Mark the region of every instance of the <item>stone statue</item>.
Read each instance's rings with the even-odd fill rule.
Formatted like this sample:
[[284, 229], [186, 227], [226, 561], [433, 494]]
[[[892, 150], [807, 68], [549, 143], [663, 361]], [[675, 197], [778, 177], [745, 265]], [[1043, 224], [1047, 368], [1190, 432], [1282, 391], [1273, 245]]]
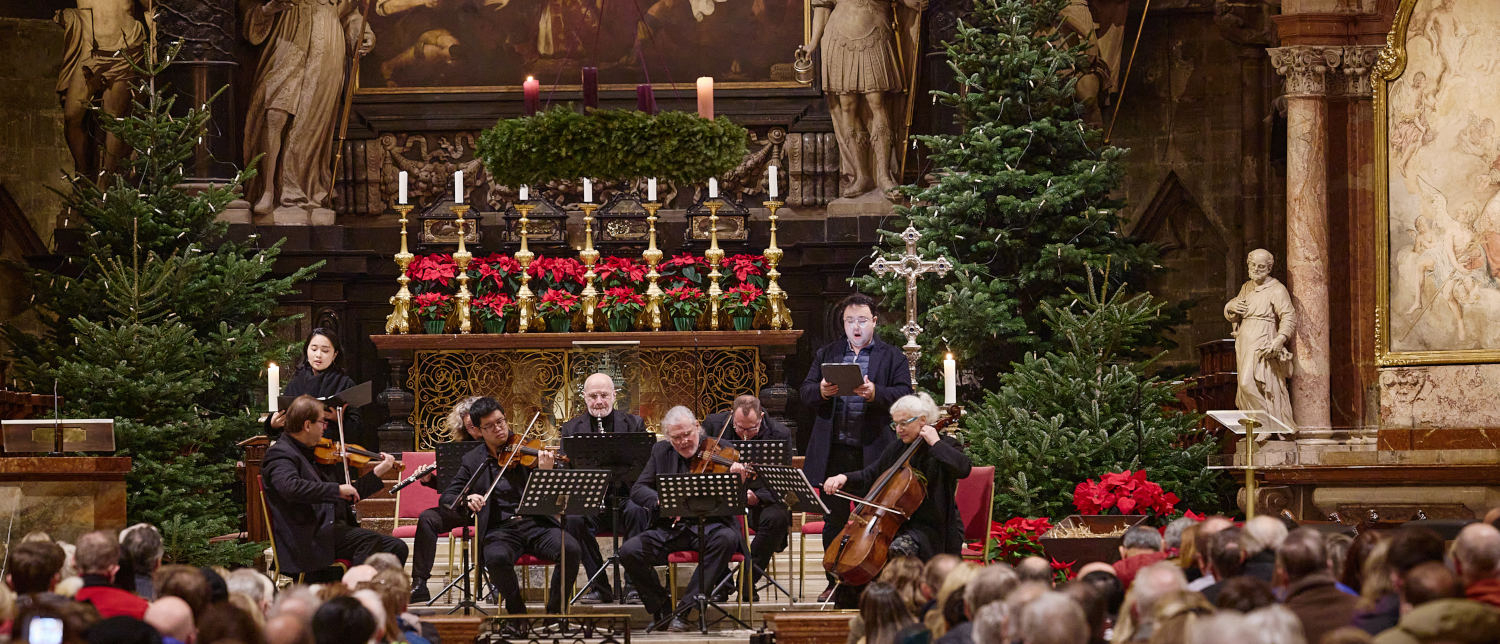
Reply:
[[1263, 248], [1250, 252], [1247, 261], [1250, 278], [1241, 288], [1237, 296], [1224, 305], [1224, 315], [1233, 325], [1236, 342], [1237, 389], [1236, 404], [1242, 410], [1264, 410], [1290, 427], [1295, 427], [1292, 405], [1286, 380], [1293, 372], [1292, 355], [1285, 347], [1295, 331], [1297, 320], [1289, 293], [1285, 286], [1269, 274], [1274, 264], [1274, 256]]
[[136, 74], [129, 61], [134, 58], [138, 64], [144, 65], [143, 52], [147, 32], [144, 24], [133, 11], [138, 0], [77, 0], [77, 7], [58, 11], [53, 19], [64, 28], [65, 49], [63, 66], [56, 87], [63, 110], [65, 138], [74, 162], [75, 172], [87, 176], [113, 171], [126, 151], [123, 142], [113, 134], [105, 135], [104, 157], [96, 159], [93, 154], [96, 149], [89, 141], [97, 138], [100, 130], [89, 125], [89, 108], [97, 98], [104, 113], [114, 118], [129, 114], [133, 96], [132, 83]]
[[1076, 91], [1088, 110], [1088, 119], [1097, 124], [1103, 124], [1101, 104], [1120, 89], [1122, 49], [1130, 0], [1071, 0], [1061, 13], [1064, 29], [1077, 33], [1093, 63], [1078, 80]]
[[[822, 47], [821, 79], [823, 92], [827, 93], [841, 161], [841, 197], [854, 198], [878, 190], [884, 194], [896, 188], [900, 141], [895, 141], [895, 116], [903, 114], [904, 104], [898, 100], [907, 90], [897, 50], [909, 57], [914, 55], [917, 18], [925, 6], [925, 0], [813, 0], [811, 39], [798, 49], [798, 57], [804, 59]], [[898, 28], [892, 30], [894, 12]]]
[[357, 0], [270, 0], [250, 6], [245, 19], [245, 34], [250, 43], [263, 46], [246, 117], [245, 146], [247, 167], [259, 156], [258, 173], [246, 191], [256, 215], [271, 215], [278, 224], [332, 223], [331, 196], [334, 178], [331, 166], [340, 95], [344, 91], [348, 62], [357, 50], [362, 54], [373, 48], [374, 35], [360, 13]]

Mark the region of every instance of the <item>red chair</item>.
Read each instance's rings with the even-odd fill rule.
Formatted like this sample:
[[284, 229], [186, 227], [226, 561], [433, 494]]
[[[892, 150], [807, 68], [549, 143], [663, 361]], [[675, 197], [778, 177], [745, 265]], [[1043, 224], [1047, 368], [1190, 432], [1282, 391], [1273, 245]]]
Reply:
[[[677, 566], [683, 564], [699, 564], [699, 556], [697, 551], [693, 550], [670, 552], [667, 559], [668, 569], [668, 586], [670, 590], [671, 605], [675, 608], [678, 604]], [[741, 564], [733, 573], [736, 577], [737, 588], [742, 588], [748, 583], [750, 568], [745, 565], [745, 556], [740, 553], [734, 553], [731, 557], [730, 563], [737, 563]], [[744, 597], [737, 593], [736, 598], [737, 611], [741, 619], [745, 617], [743, 611]], [[704, 585], [711, 583], [709, 576], [704, 574]], [[711, 592], [714, 588], [707, 587], [700, 589], [705, 593]]]
[[821, 537], [825, 524], [823, 520], [813, 521], [807, 521], [806, 519], [816, 515], [808, 515], [804, 516], [804, 521], [800, 529], [801, 537], [799, 541], [799, 562], [798, 571], [799, 587], [798, 591], [799, 599], [806, 597], [806, 578], [805, 574], [806, 546], [808, 538], [817, 538], [821, 541]]
[[994, 479], [995, 466], [974, 466], [969, 476], [959, 481], [955, 493], [955, 500], [964, 528], [964, 543], [979, 540], [985, 545], [977, 551], [964, 546], [962, 555], [964, 559], [980, 560], [987, 565], [991, 559], [989, 543], [989, 534], [993, 513]]
[[[415, 537], [417, 527], [415, 522], [423, 511], [437, 506], [441, 495], [435, 490], [420, 483], [412, 483], [396, 493], [396, 513], [394, 519], [392, 537], [407, 539]], [[403, 452], [401, 460], [407, 472], [415, 472], [418, 468], [435, 463], [435, 452], [422, 451], [420, 452]], [[411, 522], [403, 525], [403, 519]]]

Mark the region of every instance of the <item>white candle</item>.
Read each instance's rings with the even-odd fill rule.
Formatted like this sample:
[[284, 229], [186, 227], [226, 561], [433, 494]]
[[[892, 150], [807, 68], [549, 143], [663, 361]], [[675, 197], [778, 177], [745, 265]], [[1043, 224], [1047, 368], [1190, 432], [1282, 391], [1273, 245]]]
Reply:
[[648, 201], [653, 203], [657, 201], [657, 182], [656, 178], [650, 178], [648, 181]]
[[522, 185], [519, 190], [519, 199], [521, 202], [525, 202], [529, 200], [529, 190], [528, 186]]
[[274, 413], [278, 411], [279, 383], [279, 367], [273, 362], [268, 364], [267, 373], [268, 407], [270, 412]]
[[405, 171], [400, 171], [399, 176], [399, 192], [398, 203], [401, 205], [406, 205], [408, 201], [408, 173]]
[[583, 203], [592, 203], [592, 183], [590, 179], [585, 178], [583, 181]]
[[943, 361], [944, 381], [944, 405], [951, 405], [956, 403], [956, 363], [951, 353], [948, 353]]
[[454, 173], [455, 204], [461, 204], [464, 202], [463, 177], [463, 171], [459, 170]]
[[708, 181], [708, 193], [709, 198], [714, 199], [718, 198], [718, 183], [716, 178], [710, 178]]
[[769, 196], [771, 200], [775, 200], [778, 195], [778, 169], [775, 165], [768, 168], [769, 192]]

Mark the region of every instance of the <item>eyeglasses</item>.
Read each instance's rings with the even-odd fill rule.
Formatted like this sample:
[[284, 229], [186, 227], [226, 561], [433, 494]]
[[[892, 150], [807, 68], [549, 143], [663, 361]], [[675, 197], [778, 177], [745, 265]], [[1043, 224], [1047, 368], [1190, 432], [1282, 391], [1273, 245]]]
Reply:
[[493, 431], [503, 427], [508, 427], [507, 420], [503, 418], [496, 421], [482, 425], [480, 430], [487, 431]]
[[892, 430], [899, 430], [903, 426], [921, 419], [921, 416], [915, 416], [902, 420], [893, 421], [890, 425]]
[[859, 318], [844, 318], [843, 322], [847, 325], [861, 327], [870, 325], [873, 321], [872, 318], [861, 317]]

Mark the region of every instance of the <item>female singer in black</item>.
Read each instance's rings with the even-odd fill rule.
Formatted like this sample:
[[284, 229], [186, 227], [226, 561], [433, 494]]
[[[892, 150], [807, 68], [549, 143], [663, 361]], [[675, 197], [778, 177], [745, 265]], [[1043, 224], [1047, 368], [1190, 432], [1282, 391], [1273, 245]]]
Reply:
[[[312, 330], [305, 342], [290, 381], [281, 393], [285, 396], [309, 395], [318, 398], [330, 396], [354, 386], [355, 382], [342, 369], [340, 363], [342, 352], [336, 336], [331, 330], [319, 327]], [[361, 424], [359, 410], [354, 408], [345, 408], [343, 415], [343, 429], [347, 441], [373, 451], [379, 451], [378, 438], [373, 432], [365, 432]], [[285, 411], [279, 411], [269, 417], [266, 423], [266, 433], [273, 438], [282, 431], [285, 421]], [[331, 408], [327, 411], [329, 423], [324, 430], [324, 436], [335, 441], [339, 440], [335, 417]]]

